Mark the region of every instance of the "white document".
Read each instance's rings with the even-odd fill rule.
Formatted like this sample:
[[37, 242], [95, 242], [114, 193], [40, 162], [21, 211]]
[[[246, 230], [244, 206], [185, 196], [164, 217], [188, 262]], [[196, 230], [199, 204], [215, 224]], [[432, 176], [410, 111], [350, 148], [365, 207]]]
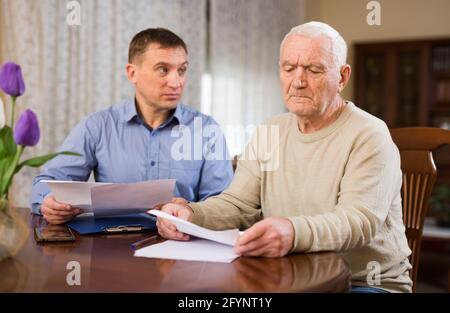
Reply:
[[95, 216], [105, 216], [138, 213], [145, 212], [154, 207], [160, 205], [170, 202], [173, 197], [173, 192], [176, 180], [174, 179], [157, 180], [134, 183], [117, 183], [113, 184], [96, 186], [91, 189], [91, 195], [92, 205]]
[[219, 231], [210, 230], [173, 216], [164, 212], [157, 210], [151, 210], [149, 213], [158, 217], [165, 218], [169, 220], [176, 226], [179, 231], [192, 236], [189, 241], [184, 241], [168, 240], [162, 243], [152, 245], [135, 251], [135, 256], [141, 257], [188, 260], [193, 261], [204, 261], [229, 263], [240, 256], [235, 253], [233, 247], [240, 233], [238, 229]]
[[41, 180], [40, 183], [47, 183], [57, 201], [70, 204], [75, 207], [82, 208], [86, 212], [92, 212], [91, 195], [90, 191], [92, 187], [97, 186], [104, 185], [108, 185], [108, 183], [81, 182], [75, 181], [65, 181], [45, 180]]
[[97, 183], [87, 182], [65, 181], [42, 180], [41, 182], [47, 183], [54, 195], [57, 201], [70, 204], [75, 207], [83, 208], [87, 212], [93, 212], [95, 216], [106, 216], [128, 214], [144, 212], [154, 207], [159, 204], [170, 202], [173, 196], [173, 191], [175, 184], [175, 179], [158, 180], [133, 183]]
[[233, 247], [208, 240], [199, 238], [191, 237], [189, 241], [182, 241], [168, 240], [161, 243], [148, 246], [135, 251], [134, 256], [138, 257], [157, 258], [181, 260], [219, 262], [226, 263], [230, 263], [239, 256], [234, 252]]
[[194, 224], [171, 215], [159, 210], [150, 210], [149, 213], [158, 217], [164, 218], [172, 222], [180, 232], [194, 236], [218, 242], [227, 245], [234, 246], [236, 241], [239, 236], [239, 229], [233, 229], [221, 231], [216, 231], [204, 228]]

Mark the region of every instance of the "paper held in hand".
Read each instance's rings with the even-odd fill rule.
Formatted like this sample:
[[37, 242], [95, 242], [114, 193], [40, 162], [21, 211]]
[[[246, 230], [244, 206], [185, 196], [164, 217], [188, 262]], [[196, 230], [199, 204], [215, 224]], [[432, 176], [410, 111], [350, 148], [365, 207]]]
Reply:
[[216, 231], [201, 227], [192, 223], [176, 217], [169, 214], [165, 212], [158, 210], [152, 210], [148, 213], [166, 219], [172, 222], [180, 232], [197, 237], [221, 243], [227, 245], [234, 246], [236, 241], [239, 236], [239, 229], [233, 229], [220, 231]]
[[47, 183], [57, 201], [70, 204], [75, 207], [83, 208], [85, 212], [93, 212], [95, 216], [107, 216], [129, 214], [145, 212], [159, 204], [167, 203], [171, 201], [175, 184], [175, 179], [163, 179], [133, 183], [98, 183], [92, 182], [62, 181], [42, 180], [41, 183]]
[[221, 231], [216, 231], [204, 228], [161, 211], [157, 210], [152, 210], [148, 212], [158, 217], [170, 220], [177, 228], [181, 232], [191, 235], [190, 241], [184, 241], [168, 240], [162, 243], [152, 245], [135, 251], [135, 256], [140, 257], [175, 259], [197, 261], [224, 262], [229, 263], [240, 256], [235, 253], [233, 247], [240, 233], [238, 229], [233, 229]]

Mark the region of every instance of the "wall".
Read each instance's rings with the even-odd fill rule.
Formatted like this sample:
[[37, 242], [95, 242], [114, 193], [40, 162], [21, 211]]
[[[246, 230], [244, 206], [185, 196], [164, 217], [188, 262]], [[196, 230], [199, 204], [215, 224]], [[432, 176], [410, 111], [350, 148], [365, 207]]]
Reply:
[[[369, 11], [365, 8], [369, 0], [308, 0], [306, 4], [306, 20], [316, 20], [326, 22], [338, 30], [347, 42], [349, 46], [349, 51], [348, 58], [349, 62], [353, 67], [353, 43], [358, 42], [406, 39], [415, 39], [437, 37], [450, 37], [450, 1], [446, 0], [379, 0], [381, 7], [381, 26], [369, 26], [365, 20]], [[353, 99], [353, 80], [351, 80], [343, 95], [348, 99]]]

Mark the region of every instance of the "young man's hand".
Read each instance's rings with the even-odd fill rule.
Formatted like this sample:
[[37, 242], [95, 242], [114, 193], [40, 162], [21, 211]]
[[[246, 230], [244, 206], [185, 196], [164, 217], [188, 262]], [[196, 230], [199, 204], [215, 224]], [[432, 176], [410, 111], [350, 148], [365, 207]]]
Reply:
[[44, 200], [41, 206], [41, 212], [46, 221], [50, 224], [62, 224], [72, 219], [77, 215], [82, 213], [82, 209], [73, 207], [69, 204], [58, 202], [53, 195], [48, 195]]

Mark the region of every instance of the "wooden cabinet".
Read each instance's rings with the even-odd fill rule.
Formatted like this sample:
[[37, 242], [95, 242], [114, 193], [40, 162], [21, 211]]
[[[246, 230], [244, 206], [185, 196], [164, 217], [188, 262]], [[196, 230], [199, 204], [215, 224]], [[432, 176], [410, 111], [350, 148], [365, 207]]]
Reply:
[[[440, 127], [450, 129], [450, 38], [446, 39], [440, 39], [362, 43], [355, 44], [355, 92], [354, 97], [356, 105], [385, 121], [389, 127], [426, 126]], [[450, 183], [450, 147], [445, 147], [436, 152], [434, 156], [438, 170], [438, 183]]]

